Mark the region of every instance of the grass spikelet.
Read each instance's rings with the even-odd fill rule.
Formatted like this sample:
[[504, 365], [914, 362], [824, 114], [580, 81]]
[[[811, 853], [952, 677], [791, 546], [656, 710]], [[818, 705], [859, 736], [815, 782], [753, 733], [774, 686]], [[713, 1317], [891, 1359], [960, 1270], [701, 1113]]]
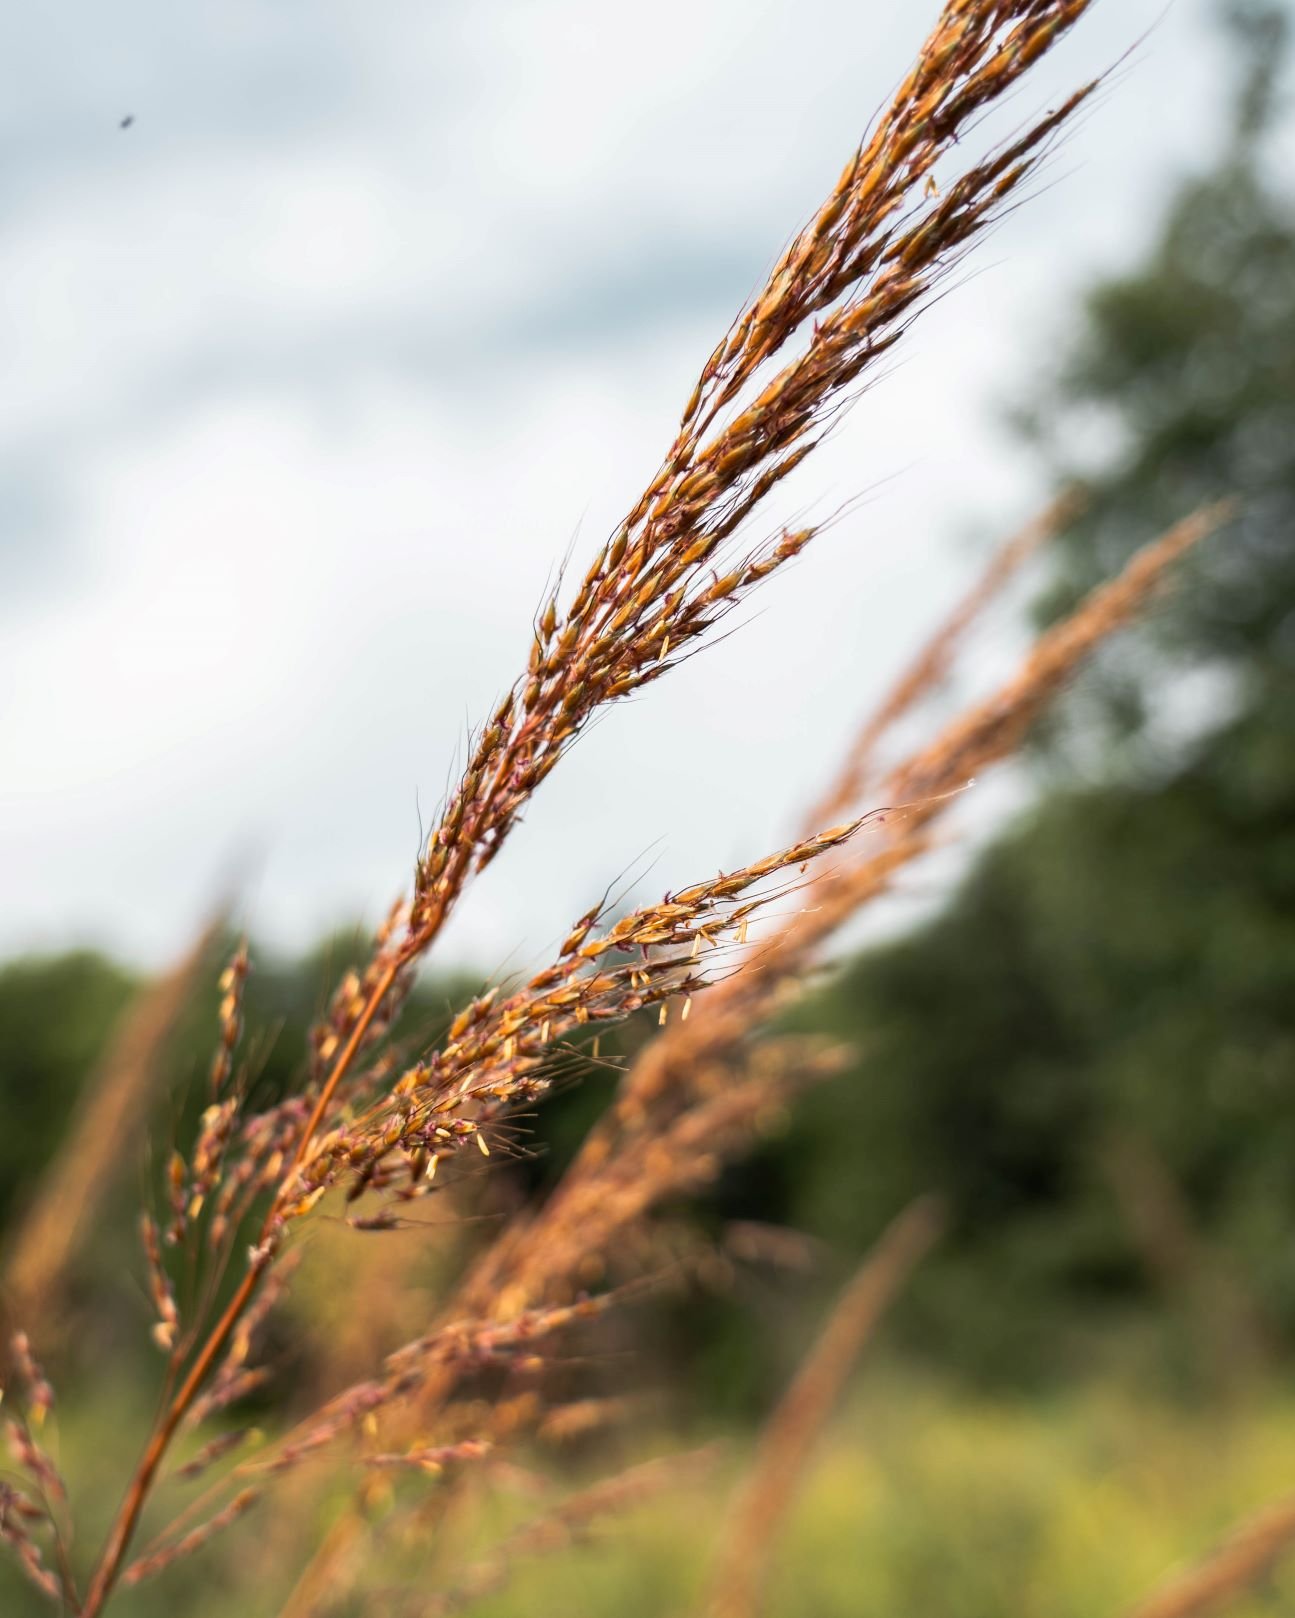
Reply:
[[46, 1512], [21, 1491], [6, 1482], [0, 1481], [0, 1540], [9, 1546], [27, 1580], [50, 1600], [63, 1604], [66, 1594], [63, 1582], [55, 1572], [47, 1566], [40, 1546], [33, 1535], [33, 1528], [48, 1522]]
[[165, 1268], [157, 1225], [151, 1216], [144, 1214], [140, 1222], [141, 1237], [147, 1262], [151, 1295], [156, 1318], [151, 1334], [155, 1343], [170, 1356], [174, 1348], [179, 1324], [179, 1316], [172, 1282]]
[[5, 1434], [11, 1456], [16, 1466], [25, 1473], [43, 1497], [51, 1502], [64, 1503], [67, 1499], [66, 1485], [52, 1459], [20, 1421], [11, 1419], [5, 1422]]
[[11, 1351], [14, 1367], [25, 1388], [25, 1408], [28, 1421], [38, 1430], [43, 1426], [55, 1403], [54, 1390], [34, 1353], [27, 1333], [20, 1329], [11, 1337]]

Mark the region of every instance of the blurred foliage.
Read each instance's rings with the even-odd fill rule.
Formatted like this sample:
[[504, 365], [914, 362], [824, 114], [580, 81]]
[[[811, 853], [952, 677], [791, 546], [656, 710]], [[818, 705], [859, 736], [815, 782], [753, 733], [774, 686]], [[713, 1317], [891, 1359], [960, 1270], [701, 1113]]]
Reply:
[[[857, 1396], [825, 1437], [773, 1560], [768, 1618], [858, 1618], [862, 1615], [917, 1614], [927, 1618], [1104, 1618], [1125, 1611], [1172, 1567], [1192, 1561], [1246, 1516], [1288, 1492], [1295, 1441], [1295, 1404], [1278, 1394], [1229, 1414], [1163, 1402], [1115, 1379], [1030, 1402], [966, 1391], [875, 1361]], [[481, 1618], [519, 1618], [570, 1612], [597, 1618], [645, 1618], [694, 1611], [705, 1586], [717, 1517], [749, 1461], [748, 1441], [733, 1437], [714, 1474], [680, 1487], [622, 1516], [605, 1517], [574, 1545], [517, 1559], [503, 1589], [470, 1607]], [[310, 1529], [301, 1498], [290, 1493], [271, 1501], [209, 1550], [129, 1592], [120, 1609], [133, 1618], [270, 1618], [279, 1612]], [[638, 1458], [637, 1441], [625, 1451], [556, 1467], [544, 1461], [553, 1481], [540, 1495], [506, 1479], [457, 1513], [439, 1557], [415, 1585], [426, 1594], [453, 1586], [462, 1570], [492, 1553], [511, 1529], [542, 1516], [570, 1492]], [[101, 1387], [88, 1407], [67, 1410], [60, 1425], [64, 1457], [78, 1481], [110, 1497], [114, 1439]], [[1295, 1564], [1288, 1559], [1257, 1591], [1227, 1608], [1233, 1618], [1274, 1618], [1295, 1604]], [[9, 1618], [38, 1618], [52, 1609], [0, 1558], [0, 1610]], [[652, 1454], [688, 1447], [710, 1436], [710, 1428], [652, 1438]], [[370, 1589], [398, 1583], [395, 1546], [370, 1571]], [[128, 1402], [124, 1411], [141, 1420], [147, 1412]]]
[[87, 951], [56, 957], [19, 959], [0, 968], [0, 1229], [4, 1226], [63, 1137], [69, 1114], [135, 984], [129, 973], [99, 955]]
[[[1093, 501], [1055, 552], [1041, 618], [1051, 620], [1168, 524], [1202, 502], [1236, 496], [1238, 518], [1197, 556], [1147, 626], [1113, 646], [1061, 707], [1037, 750], [1045, 791], [1037, 807], [976, 864], [950, 907], [915, 935], [857, 961], [806, 1018], [853, 1038], [863, 1052], [857, 1073], [806, 1108], [776, 1159], [782, 1203], [814, 1230], [866, 1240], [904, 1197], [934, 1184], [952, 1196], [958, 1232], [928, 1313], [928, 1336], [976, 1371], [1007, 1375], [1066, 1362], [1057, 1337], [1070, 1318], [1117, 1314], [1145, 1283], [1146, 1266], [1104, 1166], [1111, 1141], [1133, 1141], [1162, 1166], [1192, 1230], [1217, 1246], [1215, 1263], [1238, 1266], [1268, 1323], [1295, 1332], [1295, 837], [1295, 205], [1273, 177], [1272, 140], [1285, 14], [1254, 4], [1230, 10], [1240, 72], [1232, 134], [1218, 167], [1183, 184], [1142, 264], [1091, 291], [1072, 350], [1029, 418], [1029, 431], [1061, 476], [1084, 472]], [[1077, 445], [1100, 446], [1077, 466]]]
[[[1093, 506], [1062, 542], [1041, 616], [1050, 620], [1121, 565], [1139, 543], [1193, 507], [1223, 497], [1240, 501], [1238, 520], [1188, 563], [1184, 585], [1148, 633], [1126, 639], [1102, 659], [1102, 678], [1084, 681], [1084, 696], [1063, 709], [1071, 742], [1135, 738], [1118, 758], [1147, 776], [1178, 768], [1199, 726], [1175, 711], [1175, 685], [1190, 676], [1187, 705], [1229, 716], [1232, 723], [1203, 741], [1219, 758], [1226, 757], [1238, 794], [1260, 807], [1279, 808], [1290, 775], [1289, 718], [1295, 663], [1295, 218], [1287, 175], [1277, 165], [1277, 70], [1285, 55], [1286, 13], [1264, 5], [1231, 8], [1240, 68], [1230, 139], [1216, 168], [1183, 184], [1142, 264], [1091, 289], [1077, 340], [1039, 402], [1023, 417], [1026, 428], [1061, 475], [1086, 472]], [[1074, 445], [1105, 445], [1094, 470], [1075, 463]], [[1178, 721], [1165, 734], [1165, 713]]]

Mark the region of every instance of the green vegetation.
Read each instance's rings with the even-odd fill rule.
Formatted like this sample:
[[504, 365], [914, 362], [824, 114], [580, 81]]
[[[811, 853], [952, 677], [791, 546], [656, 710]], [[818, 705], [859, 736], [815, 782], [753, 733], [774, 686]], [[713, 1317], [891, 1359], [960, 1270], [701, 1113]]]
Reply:
[[[1149, 1398], [1146, 1388], [1110, 1379], [1031, 1402], [974, 1393], [874, 1360], [853, 1401], [822, 1446], [777, 1556], [770, 1591], [769, 1618], [860, 1618], [910, 1612], [938, 1618], [1113, 1618], [1151, 1587], [1169, 1566], [1192, 1561], [1249, 1513], [1290, 1491], [1295, 1451], [1295, 1401], [1283, 1394], [1230, 1414]], [[745, 1442], [733, 1437], [712, 1473], [627, 1516], [604, 1519], [575, 1547], [518, 1559], [507, 1586], [472, 1609], [483, 1618], [510, 1618], [564, 1612], [643, 1618], [689, 1610], [705, 1580], [708, 1550], [727, 1495], [745, 1467]], [[131, 1592], [122, 1609], [139, 1618], [183, 1612], [195, 1618], [272, 1618], [283, 1598], [283, 1553], [292, 1543], [252, 1521], [227, 1555], [176, 1569], [167, 1579]], [[488, 1553], [511, 1528], [542, 1515], [565, 1493], [607, 1470], [606, 1454], [594, 1464], [575, 1465], [550, 1496], [500, 1490], [472, 1539], [453, 1541], [460, 1566]], [[1228, 1609], [1234, 1618], [1275, 1618], [1295, 1601], [1295, 1567], [1288, 1566], [1252, 1598]], [[99, 1414], [88, 1431], [89, 1410], [64, 1420], [64, 1445], [81, 1476], [93, 1446], [112, 1443]], [[0, 1563], [0, 1609], [10, 1618], [35, 1618], [48, 1609]], [[707, 1438], [704, 1432], [655, 1438], [652, 1452]], [[115, 1475], [107, 1460], [95, 1471], [106, 1500]]]

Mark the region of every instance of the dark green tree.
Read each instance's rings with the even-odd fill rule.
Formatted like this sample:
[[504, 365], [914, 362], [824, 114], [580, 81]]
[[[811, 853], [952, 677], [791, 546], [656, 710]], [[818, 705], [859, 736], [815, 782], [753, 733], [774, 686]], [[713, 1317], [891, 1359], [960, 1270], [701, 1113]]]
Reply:
[[63, 1137], [82, 1084], [133, 989], [129, 974], [93, 952], [83, 951], [57, 957], [19, 959], [0, 968], [0, 1028], [5, 1032], [0, 1051], [0, 1230], [35, 1181]]

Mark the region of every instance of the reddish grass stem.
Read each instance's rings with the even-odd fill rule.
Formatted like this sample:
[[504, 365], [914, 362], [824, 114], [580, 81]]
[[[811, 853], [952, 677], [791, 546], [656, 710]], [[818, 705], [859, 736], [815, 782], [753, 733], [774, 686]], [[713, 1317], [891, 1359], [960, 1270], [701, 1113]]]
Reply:
[[114, 1586], [135, 1531], [153, 1481], [175, 1433], [255, 1291], [265, 1266], [249, 1268], [213, 1331], [202, 1346], [182, 1384], [153, 1433], [130, 1482], [89, 1585], [80, 1618], [97, 1618]]
[[[207, 1336], [180, 1387], [153, 1432], [129, 1484], [90, 1582], [80, 1618], [97, 1618], [114, 1588], [156, 1474], [179, 1426], [255, 1294], [269, 1264], [259, 1262], [248, 1269], [212, 1331]], [[392, 965], [379, 979], [323, 1087], [300, 1137], [283, 1185], [290, 1184], [324, 1115], [331, 1098], [354, 1059], [366, 1032], [396, 978], [398, 966]], [[276, 1212], [272, 1205], [261, 1234], [263, 1238], [270, 1232]]]

